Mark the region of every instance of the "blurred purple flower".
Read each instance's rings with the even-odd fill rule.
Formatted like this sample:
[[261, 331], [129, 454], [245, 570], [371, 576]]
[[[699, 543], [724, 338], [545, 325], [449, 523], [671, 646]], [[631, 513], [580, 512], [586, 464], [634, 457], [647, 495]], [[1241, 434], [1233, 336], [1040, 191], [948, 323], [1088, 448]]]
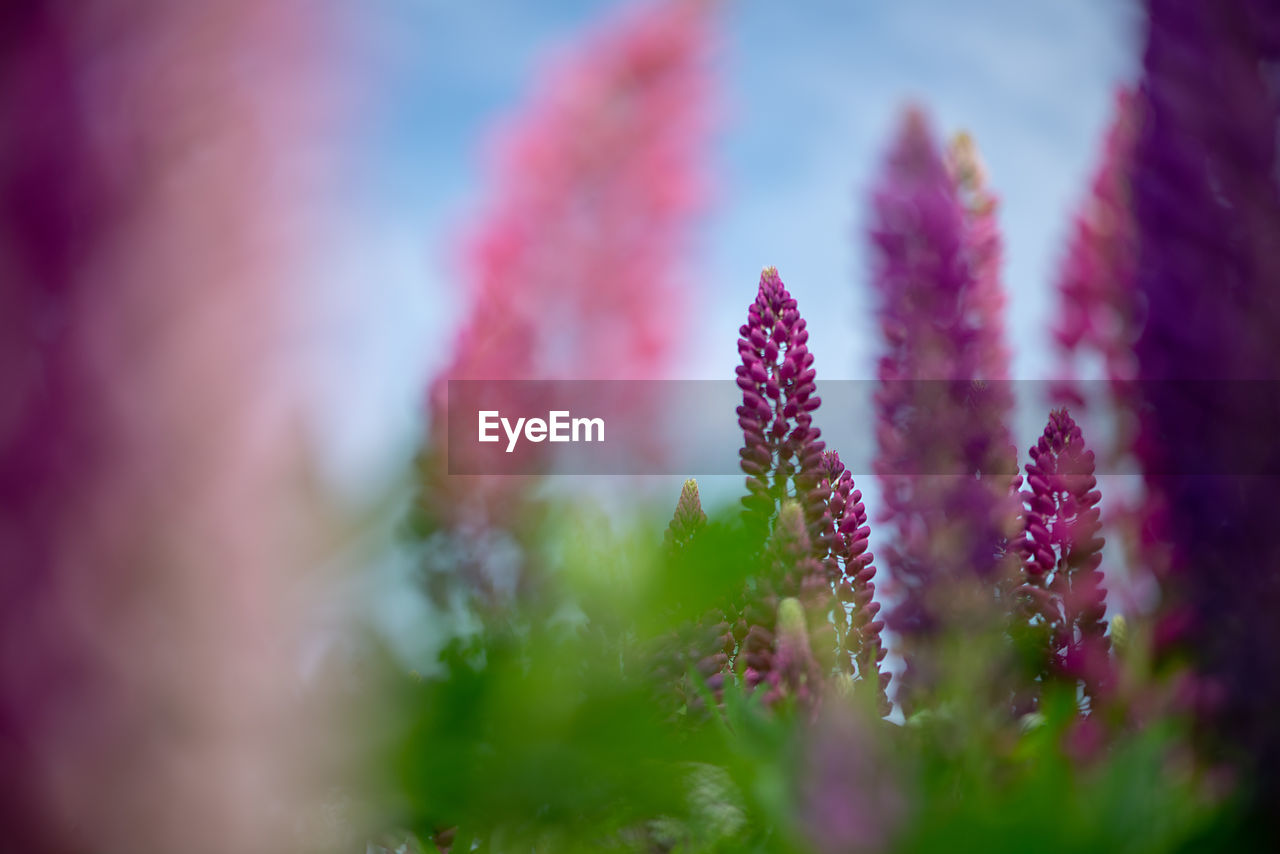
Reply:
[[997, 382], [991, 393], [1011, 396], [997, 405], [1012, 408], [1011, 390], [1005, 383], [1009, 378], [1009, 351], [1004, 337], [1006, 296], [1001, 278], [1003, 247], [997, 217], [999, 201], [988, 186], [986, 172], [972, 135], [961, 131], [954, 139], [947, 153], [947, 164], [956, 184], [958, 197], [964, 209], [966, 246], [974, 282], [967, 301], [973, 321], [980, 331], [975, 344], [978, 354], [975, 378]]
[[1102, 355], [1108, 379], [1116, 386], [1132, 382], [1138, 376], [1132, 346], [1139, 329], [1138, 308], [1134, 290], [1137, 259], [1137, 247], [1130, 189], [1134, 145], [1139, 126], [1140, 101], [1128, 89], [1116, 93], [1114, 111], [1089, 193], [1074, 219], [1068, 249], [1057, 278], [1057, 300], [1052, 335], [1062, 361], [1058, 394], [1077, 408], [1085, 401], [1074, 385], [1078, 377], [1078, 362], [1088, 354]]
[[[1101, 467], [1108, 471], [1130, 470], [1138, 428], [1138, 366], [1133, 347], [1143, 324], [1143, 301], [1137, 291], [1138, 242], [1131, 187], [1137, 136], [1143, 120], [1143, 100], [1127, 87], [1116, 92], [1112, 116], [1088, 194], [1075, 214], [1066, 254], [1062, 260], [1056, 284], [1056, 303], [1052, 332], [1059, 362], [1050, 392], [1054, 400], [1069, 405], [1081, 423], [1089, 425], [1092, 435], [1110, 435], [1108, 446], [1099, 449]], [[1131, 494], [1117, 493], [1109, 496], [1109, 528], [1118, 534], [1112, 546], [1122, 546], [1131, 566], [1130, 583], [1145, 570], [1148, 580], [1164, 562], [1163, 552], [1141, 534], [1158, 512], [1158, 502], [1145, 489], [1137, 488]], [[1083, 367], [1096, 359], [1101, 361], [1106, 394], [1091, 399], [1105, 404], [1100, 412], [1085, 394]], [[1124, 587], [1112, 592], [1125, 596]]]
[[892, 760], [883, 746], [882, 734], [875, 727], [888, 725], [863, 715], [860, 708], [828, 703], [821, 709], [815, 722], [804, 731], [797, 790], [798, 800], [796, 811], [797, 828], [819, 854], [843, 854], [847, 852], [875, 852], [887, 850], [894, 834], [907, 817], [908, 805]]
[[[1277, 125], [1280, 115], [1276, 70], [1280, 54], [1280, 11], [1275, 4], [1240, 0], [1206, 3], [1147, 0], [1148, 28], [1142, 87], [1144, 119], [1136, 147], [1133, 188], [1139, 243], [1137, 290], [1147, 307], [1147, 321], [1135, 346], [1141, 377], [1142, 432], [1138, 446], [1150, 489], [1161, 498], [1166, 514], [1158, 534], [1174, 544], [1158, 638], [1187, 652], [1218, 703], [1205, 717], [1204, 735], [1214, 744], [1235, 743], [1232, 754], [1245, 755], [1261, 774], [1260, 794], [1273, 806], [1280, 787], [1280, 730], [1274, 723], [1280, 703], [1280, 639], [1276, 632], [1280, 601], [1280, 529], [1276, 526], [1275, 497], [1280, 491], [1280, 400], [1275, 383], [1280, 377], [1280, 187], [1277, 180]], [[1254, 474], [1242, 473], [1238, 460], [1251, 461]]]
[[[935, 145], [922, 112], [907, 112], [873, 197], [873, 281], [885, 350], [879, 361], [880, 386], [876, 395], [878, 454], [874, 465], [883, 488], [882, 520], [888, 523], [892, 543], [884, 550], [899, 601], [889, 616], [889, 626], [903, 636], [907, 666], [903, 682], [909, 685], [921, 667], [919, 642], [936, 635], [943, 628], [956, 583], [995, 585], [1010, 564], [1001, 555], [1015, 525], [1017, 512], [1009, 481], [1017, 473], [1006, 424], [1010, 403], [1004, 384], [978, 382], [1000, 348], [980, 319], [993, 300], [979, 283], [979, 273], [991, 273], [975, 260], [969, 218], [953, 178]], [[924, 672], [921, 682], [935, 678]]]
[[326, 92], [315, 43], [328, 17], [289, 0], [268, 6], [238, 0], [217, 4], [18, 2], [0, 6], [0, 334], [0, 823], [5, 851], [250, 852], [291, 849], [306, 774], [295, 760], [320, 753], [298, 725], [296, 646], [302, 643], [297, 602], [311, 593], [298, 569], [319, 563], [304, 481], [295, 396], [280, 343], [293, 331], [288, 313], [296, 261], [285, 235], [315, 200], [284, 162], [326, 129], [302, 81]]

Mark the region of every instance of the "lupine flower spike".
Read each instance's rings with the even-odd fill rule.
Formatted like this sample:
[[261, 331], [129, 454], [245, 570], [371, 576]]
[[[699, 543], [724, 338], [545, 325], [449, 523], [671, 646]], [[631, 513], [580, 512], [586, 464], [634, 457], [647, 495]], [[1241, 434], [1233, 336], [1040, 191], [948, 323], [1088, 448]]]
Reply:
[[[677, 632], [660, 639], [655, 652], [655, 675], [661, 685], [675, 685], [675, 700], [688, 711], [701, 707], [700, 687], [689, 682], [690, 669], [719, 698], [723, 688], [724, 674], [737, 645], [722, 611], [713, 609], [682, 632]], [[664, 548], [670, 558], [687, 548], [707, 525], [707, 517], [701, 506], [696, 479], [687, 479], [684, 484], [671, 521], [664, 535]]]
[[830, 491], [828, 510], [832, 520], [832, 546], [829, 560], [835, 563], [834, 583], [838, 601], [850, 609], [847, 619], [836, 619], [835, 626], [843, 629], [841, 666], [853, 665], [859, 680], [875, 688], [881, 713], [889, 712], [886, 690], [891, 675], [879, 673], [879, 667], [887, 652], [880, 637], [884, 622], [877, 618], [881, 605], [873, 600], [875, 594], [873, 555], [868, 549], [870, 530], [861, 492], [855, 488], [851, 473], [847, 471], [837, 452], [824, 452], [825, 477]]
[[707, 522], [707, 517], [701, 506], [697, 482], [695, 479], [687, 479], [684, 484], [674, 514], [664, 535], [664, 543], [668, 549], [678, 549], [687, 546]]
[[1138, 329], [1134, 279], [1138, 257], [1129, 186], [1138, 120], [1138, 104], [1132, 93], [1123, 89], [1116, 95], [1115, 114], [1106, 136], [1101, 162], [1094, 175], [1090, 194], [1075, 217], [1068, 251], [1057, 280], [1057, 309], [1054, 313], [1053, 337], [1062, 360], [1057, 396], [1079, 406], [1084, 400], [1074, 383], [1079, 378], [1077, 363], [1089, 353], [1102, 355], [1108, 380], [1116, 387], [1136, 379], [1137, 366], [1131, 349]]
[[[736, 665], [749, 689], [767, 684], [766, 704], [806, 686], [796, 697], [806, 703], [817, 698], [820, 677], [832, 670], [837, 637], [829, 619], [834, 600], [823, 564], [813, 556], [802, 509], [797, 502], [789, 500], [782, 505], [768, 548], [768, 574], [759, 579], [757, 590], [743, 610], [738, 629], [742, 642]], [[813, 628], [805, 628], [811, 619]]]
[[761, 273], [757, 298], [748, 309], [748, 322], [740, 328], [738, 347], [742, 363], [736, 368], [737, 382], [743, 393], [743, 404], [736, 409], [746, 442], [740, 454], [749, 494], [743, 498], [748, 517], [763, 527], [774, 518], [781, 503], [789, 497], [801, 502], [815, 553], [825, 556], [828, 543], [821, 519], [827, 495], [821, 489], [822, 444], [819, 430], [812, 425], [812, 413], [821, 403], [815, 393], [813, 358], [807, 347], [808, 331], [795, 302], [772, 266]]
[[1105, 634], [1106, 592], [1100, 567], [1103, 545], [1093, 451], [1086, 449], [1081, 431], [1064, 408], [1052, 412], [1043, 435], [1030, 450], [1031, 461], [1026, 465], [1025, 518], [1025, 585], [1020, 589], [1028, 598], [1031, 612], [1046, 623], [1049, 637], [1046, 674], [1081, 681], [1086, 695], [1095, 703], [1109, 681], [1109, 640]]
[[983, 302], [977, 275], [986, 268], [975, 261], [970, 215], [961, 202], [956, 183], [933, 142], [923, 115], [913, 110], [906, 116], [873, 199], [873, 278], [885, 351], [879, 362], [880, 387], [876, 395], [878, 453], [875, 466], [883, 488], [883, 520], [889, 523], [897, 541], [886, 552], [899, 601], [888, 623], [905, 638], [908, 683], [917, 664], [911, 648], [940, 631], [956, 583], [989, 585], [994, 593], [1011, 566], [1001, 547], [1015, 531], [1017, 501], [1009, 486], [1016, 469], [1006, 426], [1010, 402], [998, 383], [977, 382], [999, 351], [980, 319]]
[[813, 655], [807, 626], [805, 609], [799, 599], [788, 597], [779, 602], [776, 620], [777, 629], [774, 667], [771, 677], [772, 690], [765, 698], [766, 703], [776, 702], [784, 697], [793, 697], [800, 706], [811, 707], [818, 699], [823, 674]]
[[423, 457], [424, 498], [439, 496], [425, 511], [452, 523], [503, 525], [522, 493], [508, 479], [446, 478], [444, 457], [448, 380], [643, 379], [661, 376], [670, 367], [681, 337], [682, 265], [691, 225], [706, 190], [701, 155], [707, 134], [712, 4], [698, 0], [660, 0], [628, 9], [567, 54], [542, 79], [526, 107], [503, 126], [492, 147], [492, 197], [466, 235], [462, 285], [469, 306], [446, 367], [429, 389], [430, 446]]
[[[1002, 383], [1008, 380], [1010, 355], [1004, 337], [1004, 318], [1006, 297], [1001, 278], [1003, 247], [997, 219], [999, 201], [988, 185], [986, 171], [975, 142], [969, 133], [961, 132], [956, 135], [948, 152], [948, 166], [952, 173], [965, 215], [966, 242], [974, 283], [969, 300], [970, 309], [981, 331], [977, 341], [979, 352], [976, 378]], [[1012, 393], [1002, 384], [995, 391], [1007, 395]], [[1013, 405], [1011, 399], [1003, 405]]]
[[[519, 544], [536, 521], [534, 502], [521, 479], [447, 475], [448, 380], [646, 379], [664, 375], [681, 340], [683, 258], [694, 217], [704, 196], [703, 144], [707, 138], [712, 4], [697, 0], [658, 0], [628, 9], [567, 52], [542, 78], [526, 107], [504, 124], [492, 147], [491, 194], [477, 222], [467, 230], [460, 266], [466, 313], [445, 369], [430, 383], [428, 444], [419, 458], [419, 512], [428, 530], [456, 540], [442, 551], [468, 556], [446, 562], [435, 577], [466, 578], [468, 591], [499, 602], [502, 589], [479, 554], [492, 551], [495, 537]], [[516, 584], [523, 590], [536, 584], [536, 565], [517, 550]], [[635, 401], [636, 412], [648, 412], [644, 401]], [[513, 410], [529, 401], [506, 400]]]

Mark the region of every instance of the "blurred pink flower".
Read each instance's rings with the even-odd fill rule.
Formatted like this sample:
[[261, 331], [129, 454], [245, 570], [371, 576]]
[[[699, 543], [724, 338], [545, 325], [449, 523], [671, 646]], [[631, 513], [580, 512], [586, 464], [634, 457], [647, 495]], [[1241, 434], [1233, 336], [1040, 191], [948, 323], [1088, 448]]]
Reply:
[[442, 407], [441, 386], [445, 379], [633, 379], [654, 377], [669, 368], [682, 333], [680, 262], [694, 214], [705, 193], [698, 159], [708, 127], [709, 4], [695, 0], [663, 0], [632, 9], [592, 36], [546, 75], [528, 104], [498, 136], [491, 178], [494, 195], [467, 243], [464, 286], [469, 308], [449, 362], [433, 386], [433, 409]]
[[[429, 516], [451, 525], [504, 526], [522, 492], [514, 481], [480, 477], [446, 477], [448, 380], [640, 379], [666, 376], [686, 333], [682, 263], [695, 213], [705, 195], [701, 156], [710, 125], [708, 62], [712, 45], [706, 0], [659, 0], [627, 10], [584, 40], [544, 75], [527, 105], [500, 129], [490, 170], [491, 196], [464, 243], [463, 291], [466, 312], [446, 366], [431, 383], [429, 393], [430, 445], [423, 461], [424, 507]], [[636, 412], [647, 413], [645, 401], [635, 401]]]
[[290, 234], [281, 215], [296, 186], [280, 155], [314, 126], [315, 113], [296, 96], [297, 74], [307, 73], [319, 21], [298, 3], [260, 5], [238, 0], [219, 4], [17, 2], [0, 10], [0, 111], [18, 119], [0, 123], [0, 544], [0, 818], [6, 851], [201, 852], [280, 851], [290, 844], [301, 790], [299, 709], [295, 707], [298, 578], [293, 574], [312, 556], [298, 499], [298, 437], [280, 351]]

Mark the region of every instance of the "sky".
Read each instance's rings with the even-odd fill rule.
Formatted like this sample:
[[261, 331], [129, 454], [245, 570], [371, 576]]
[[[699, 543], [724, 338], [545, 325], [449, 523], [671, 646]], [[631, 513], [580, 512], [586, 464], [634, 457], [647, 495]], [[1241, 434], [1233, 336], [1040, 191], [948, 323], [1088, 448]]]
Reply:
[[[714, 197], [694, 243], [692, 309], [698, 333], [681, 365], [686, 378], [732, 378], [736, 337], [762, 266], [776, 265], [809, 322], [819, 378], [871, 378], [877, 334], [868, 307], [865, 223], [868, 193], [900, 113], [908, 102], [923, 106], [940, 136], [965, 128], [975, 136], [1000, 202], [1014, 377], [1045, 378], [1053, 366], [1046, 340], [1054, 279], [1072, 214], [1088, 185], [1117, 86], [1134, 79], [1137, 62], [1132, 9], [1113, 0], [947, 2], [854, 0], [783, 5], [762, 0], [729, 0], [721, 6], [715, 73], [721, 117], [711, 151]], [[334, 190], [340, 201], [315, 265], [312, 310], [323, 345], [315, 354], [314, 419], [327, 469], [339, 482], [355, 486], [395, 475], [419, 438], [422, 389], [443, 361], [463, 308], [452, 241], [485, 200], [484, 150], [496, 124], [519, 105], [548, 59], [619, 4], [592, 0], [534, 3], [512, 0], [387, 0], [347, 13], [338, 46], [355, 73], [345, 94], [349, 113]]]
[[[763, 266], [776, 265], [808, 321], [819, 380], [872, 378], [877, 334], [870, 311], [865, 226], [870, 189], [904, 106], [923, 106], [940, 137], [965, 128], [976, 138], [993, 189], [1000, 196], [1014, 378], [1047, 378], [1053, 365], [1047, 339], [1054, 280], [1074, 210], [1089, 186], [1117, 86], [1134, 80], [1139, 60], [1134, 9], [1114, 0], [947, 2], [943, 0], [855, 0], [782, 4], [765, 0], [725, 0], [714, 69], [721, 118], [710, 154], [714, 195], [693, 245], [690, 350], [681, 361], [684, 378], [733, 378], [737, 335]], [[334, 59], [351, 69], [334, 94], [345, 110], [331, 184], [334, 201], [310, 272], [307, 362], [311, 425], [326, 477], [357, 499], [377, 500], [398, 479], [403, 483], [421, 436], [424, 388], [444, 361], [464, 308], [453, 242], [485, 202], [484, 150], [496, 124], [518, 107], [548, 60], [620, 4], [598, 0], [470, 0], [382, 0], [346, 8]], [[378, 570], [383, 614], [393, 637], [424, 623], [423, 606], [400, 595], [412, 562], [403, 556]], [[742, 491], [741, 476], [702, 479], [704, 500], [731, 501]], [[678, 497], [682, 477], [631, 478], [650, 496]], [[874, 509], [875, 483], [859, 483]], [[1037, 431], [1016, 436], [1024, 449]], [[1044, 423], [1040, 407], [1030, 423]]]

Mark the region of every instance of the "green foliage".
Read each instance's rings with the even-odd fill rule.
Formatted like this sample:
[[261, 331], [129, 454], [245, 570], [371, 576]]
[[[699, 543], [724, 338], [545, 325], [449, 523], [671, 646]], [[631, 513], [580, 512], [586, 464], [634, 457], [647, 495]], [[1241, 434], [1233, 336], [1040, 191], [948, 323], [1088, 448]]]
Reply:
[[[824, 822], [840, 827], [845, 809], [868, 827], [850, 826], [867, 844], [841, 843], [841, 849], [940, 852], [972, 847], [986, 851], [1175, 851], [1225, 834], [1223, 805], [1208, 797], [1204, 774], [1192, 764], [1179, 718], [1165, 714], [1144, 725], [1087, 717], [1067, 689], [1047, 688], [1036, 713], [1019, 718], [1010, 710], [1011, 687], [1030, 670], [1024, 639], [996, 630], [987, 637], [941, 638], [939, 642], [946, 677], [927, 707], [902, 724], [882, 719], [834, 674], [818, 711], [781, 703], [770, 708], [732, 679], [718, 697], [690, 672], [699, 689], [677, 706], [661, 674], [662, 638], [735, 598], [760, 565], [731, 518], [715, 517], [682, 549], [662, 548], [662, 519], [619, 531], [598, 516], [565, 507], [542, 530], [539, 544], [549, 582], [536, 604], [487, 611], [480, 633], [455, 640], [442, 651], [440, 673], [428, 679], [402, 677], [382, 701], [394, 714], [387, 724], [385, 819], [412, 832], [429, 852], [432, 833], [457, 826], [456, 851], [746, 851], [794, 852], [834, 850]], [[817, 770], [826, 758], [848, 771], [824, 801], [831, 783]]]

